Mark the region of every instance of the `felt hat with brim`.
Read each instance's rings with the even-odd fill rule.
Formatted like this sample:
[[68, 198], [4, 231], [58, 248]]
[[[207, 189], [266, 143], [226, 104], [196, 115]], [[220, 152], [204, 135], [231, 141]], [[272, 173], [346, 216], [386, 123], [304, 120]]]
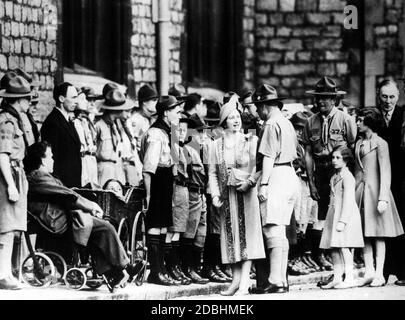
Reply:
[[223, 107], [222, 103], [218, 102], [214, 102], [207, 107], [207, 114], [205, 118], [205, 121], [214, 122], [219, 122], [220, 118], [219, 116], [221, 108]]
[[244, 104], [256, 104], [272, 102], [279, 102], [287, 98], [278, 96], [277, 90], [272, 86], [267, 84], [262, 84], [253, 92], [252, 97], [252, 101]]
[[[86, 99], [89, 100], [99, 100], [103, 99], [103, 95], [96, 94], [94, 89], [90, 87], [86, 86], [85, 86], [80, 89], [86, 96]], [[118, 89], [117, 87], [116, 89]]]
[[338, 89], [337, 85], [334, 80], [328, 77], [324, 76], [321, 80], [320, 79], [316, 85], [315, 84], [315, 89], [313, 90], [306, 91], [307, 94], [315, 95], [332, 96], [342, 95], [346, 94], [346, 92]]
[[9, 81], [5, 89], [5, 90], [0, 91], [0, 97], [7, 98], [19, 98], [30, 97], [34, 94], [32, 94], [29, 82], [24, 78], [20, 76], [16, 76]]
[[33, 78], [30, 74], [19, 68], [17, 68], [13, 71], [19, 76], [21, 76], [27, 80], [30, 84], [31, 88], [40, 86], [39, 85], [39, 82], [33, 79]]
[[115, 89], [108, 92], [104, 100], [100, 102], [99, 107], [104, 110], [119, 111], [123, 111], [133, 109], [134, 106], [132, 102], [126, 99], [125, 95], [120, 91], [117, 89]]
[[15, 78], [18, 75], [13, 71], [7, 71], [3, 76], [0, 81], [0, 89], [3, 90], [7, 87], [11, 79]]
[[299, 112], [294, 113], [290, 119], [290, 120], [294, 127], [305, 127], [305, 126], [308, 121], [308, 115], [303, 112], [299, 111]]
[[169, 89], [168, 94], [173, 96], [180, 100], [187, 99], [188, 95], [187, 96], [186, 90], [184, 86], [180, 84], [175, 84]]
[[149, 85], [146, 84], [141, 87], [138, 92], [138, 101], [141, 102], [142, 102], [158, 98], [159, 97], [157, 92], [154, 88]]
[[177, 100], [174, 96], [168, 95], [163, 96], [159, 97], [158, 101], [156, 105], [156, 113], [153, 115], [157, 115], [162, 114], [166, 111], [173, 109], [177, 106], [184, 103], [184, 101], [181, 101]]
[[194, 120], [188, 117], [184, 114], [182, 114], [180, 119], [179, 122], [182, 123], [187, 123], [189, 128], [193, 128], [195, 127], [195, 123]]
[[251, 91], [247, 91], [249, 92], [244, 93], [239, 100], [239, 102], [243, 105], [241, 106], [245, 106], [249, 104], [251, 104], [249, 103], [253, 101], [252, 100], [253, 92]]
[[202, 119], [196, 114], [194, 114], [189, 117], [189, 118], [192, 122], [192, 125], [189, 127], [195, 129], [199, 131], [199, 130], [203, 130], [212, 128], [212, 126], [210, 126], [202, 121]]
[[105, 98], [108, 92], [109, 92], [113, 90], [118, 90], [119, 88], [119, 87], [116, 83], [110, 82], [105, 84], [102, 90], [102, 97]]

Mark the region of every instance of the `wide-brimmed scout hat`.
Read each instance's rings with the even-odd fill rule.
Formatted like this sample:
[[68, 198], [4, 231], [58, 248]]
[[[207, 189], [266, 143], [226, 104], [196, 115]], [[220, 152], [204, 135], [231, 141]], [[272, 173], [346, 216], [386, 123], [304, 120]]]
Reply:
[[222, 107], [223, 106], [221, 102], [216, 101], [208, 106], [207, 109], [207, 114], [204, 120], [208, 122], [218, 123], [220, 119], [219, 114], [220, 116], [220, 111]]
[[346, 94], [346, 92], [338, 89], [336, 82], [332, 79], [328, 77], [324, 76], [321, 80], [319, 80], [315, 86], [315, 89], [307, 91], [306, 92], [307, 94], [316, 95], [333, 96], [342, 95]]
[[198, 131], [208, 129], [213, 128], [213, 126], [211, 126], [204, 122], [203, 121], [197, 114], [194, 114], [190, 116], [189, 119], [192, 120], [192, 125], [191, 123], [190, 128], [192, 128], [198, 130]]
[[105, 98], [108, 92], [112, 91], [113, 90], [119, 90], [119, 86], [115, 83], [113, 82], [109, 82], [105, 84], [102, 90], [102, 97]]
[[295, 113], [294, 113], [290, 119], [290, 120], [294, 127], [305, 127], [305, 126], [308, 121], [308, 117], [309, 119], [310, 115], [304, 112], [300, 111]]
[[141, 102], [142, 102], [158, 98], [159, 96], [157, 92], [154, 88], [147, 84], [144, 84], [138, 91], [138, 101]]
[[181, 114], [181, 117], [179, 122], [182, 123], [187, 123], [189, 128], [194, 128], [195, 126], [195, 121], [186, 115], [185, 114]]
[[100, 102], [99, 106], [101, 110], [123, 111], [133, 109], [134, 105], [130, 100], [126, 99], [125, 95], [119, 90], [118, 89], [114, 89], [114, 90], [109, 91], [106, 95], [104, 100]]
[[163, 113], [165, 111], [173, 109], [177, 106], [184, 103], [184, 101], [180, 101], [175, 98], [174, 96], [169, 95], [165, 95], [160, 97], [159, 97], [158, 101], [156, 105], [156, 113], [153, 115], [158, 115]]
[[175, 84], [169, 89], [168, 94], [173, 96], [177, 98], [179, 100], [187, 99], [188, 96], [186, 90], [184, 86], [180, 84]]
[[[86, 86], [85, 86], [81, 88], [80, 91], [85, 94], [87, 100], [99, 100], [103, 99], [103, 95], [96, 94], [94, 89], [90, 87]], [[118, 88], [119, 87], [115, 88], [118, 89]]]
[[278, 96], [277, 90], [272, 86], [267, 84], [263, 84], [256, 88], [252, 95], [252, 101], [244, 104], [256, 104], [268, 102], [281, 102], [281, 100], [287, 99], [284, 97]]
[[29, 83], [24, 77], [16, 75], [16, 76], [10, 79], [6, 85], [5, 89], [1, 91], [0, 92], [0, 97], [7, 98], [20, 98], [29, 97], [31, 98], [33, 94], [32, 94], [30, 85]]

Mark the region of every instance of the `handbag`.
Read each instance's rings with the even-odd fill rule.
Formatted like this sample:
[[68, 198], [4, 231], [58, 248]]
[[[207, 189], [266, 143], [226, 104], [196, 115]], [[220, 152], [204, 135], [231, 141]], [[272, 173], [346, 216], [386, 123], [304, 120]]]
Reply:
[[241, 183], [245, 182], [250, 176], [250, 174], [248, 172], [234, 168], [230, 168], [229, 171], [228, 175], [227, 186], [236, 187]]

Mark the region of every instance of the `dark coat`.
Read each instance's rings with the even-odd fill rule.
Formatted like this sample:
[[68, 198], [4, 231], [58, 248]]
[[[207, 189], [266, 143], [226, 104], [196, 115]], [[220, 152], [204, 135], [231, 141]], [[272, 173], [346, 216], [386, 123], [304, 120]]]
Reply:
[[79, 137], [74, 127], [73, 123], [69, 123], [61, 113], [55, 107], [45, 120], [41, 129], [42, 139], [50, 143], [51, 143], [54, 160], [54, 174], [68, 187], [81, 187], [81, 174], [82, 168], [80, 151], [81, 145]]
[[62, 234], [67, 230], [68, 220], [72, 221], [73, 238], [76, 243], [86, 246], [90, 236], [93, 226], [93, 217], [80, 209], [85, 208], [91, 209], [92, 203], [72, 190], [64, 186], [61, 181], [55, 178], [51, 174], [36, 170], [27, 175], [29, 185], [28, 200], [28, 210], [39, 219], [48, 230], [56, 234]]

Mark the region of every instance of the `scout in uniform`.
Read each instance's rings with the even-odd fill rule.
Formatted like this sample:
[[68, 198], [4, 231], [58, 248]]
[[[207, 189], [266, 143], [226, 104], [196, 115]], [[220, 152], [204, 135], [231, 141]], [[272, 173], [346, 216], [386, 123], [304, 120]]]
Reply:
[[315, 255], [315, 261], [323, 267], [327, 267], [319, 249], [319, 244], [322, 232], [324, 222], [328, 208], [330, 191], [330, 179], [334, 172], [331, 162], [331, 153], [334, 148], [340, 146], [346, 146], [353, 147], [357, 133], [357, 128], [353, 117], [337, 109], [336, 104], [336, 98], [340, 95], [346, 94], [344, 91], [339, 91], [335, 82], [331, 79], [327, 77], [323, 77], [315, 86], [314, 90], [307, 91], [308, 94], [314, 95], [315, 99], [314, 105], [319, 111], [318, 113], [309, 118], [302, 135], [302, 141], [306, 148], [305, 156], [306, 168], [308, 176], [311, 197], [318, 202], [318, 223], [314, 225], [312, 230], [308, 230], [307, 234], [312, 240], [312, 251]]
[[86, 93], [83, 92], [78, 95], [78, 104], [74, 113], [75, 117], [73, 121], [81, 143], [82, 172], [81, 179], [82, 186], [86, 186], [88, 184], [93, 184], [98, 185], [97, 161], [96, 156], [96, 152], [97, 148], [96, 143], [96, 130], [94, 125], [89, 116], [89, 103], [87, 100]]
[[99, 184], [104, 185], [109, 179], [116, 179], [125, 184], [125, 176], [121, 161], [122, 145], [122, 138], [116, 124], [116, 119], [121, 119], [125, 121], [130, 115], [130, 111], [133, 107], [132, 103], [126, 99], [124, 95], [117, 88], [108, 92], [105, 97], [105, 100], [100, 103], [100, 107], [104, 112], [103, 117], [95, 124], [96, 132], [96, 141], [97, 147], [96, 156], [98, 164], [98, 176]]
[[139, 89], [138, 94], [139, 109], [134, 112], [128, 121], [127, 125], [130, 130], [132, 136], [135, 140], [135, 144], [138, 150], [140, 150], [142, 136], [143, 136], [156, 119], [154, 115], [156, 111], [156, 104], [158, 99], [158, 95], [155, 89], [148, 85], [144, 85]]
[[27, 131], [23, 126], [21, 119], [21, 115], [27, 112], [30, 105], [31, 91], [29, 83], [22, 77], [16, 76], [10, 80], [6, 87], [5, 91], [0, 92], [0, 97], [4, 98], [0, 115], [0, 200], [0, 289], [20, 289], [19, 282], [13, 276], [11, 270], [11, 263], [14, 239], [14, 232], [22, 231], [26, 231], [27, 225], [27, 197], [28, 185], [25, 174], [22, 161], [29, 143], [27, 139]]
[[146, 193], [146, 197], [147, 211], [146, 215], [147, 243], [149, 259], [151, 271], [148, 277], [148, 282], [163, 285], [175, 285], [176, 283], [170, 278], [166, 276], [166, 271], [164, 263], [164, 251], [167, 229], [173, 225], [172, 207], [174, 174], [175, 173], [174, 162], [171, 151], [171, 126], [177, 126], [179, 123], [181, 112], [180, 102], [173, 96], [162, 96], [158, 101], [156, 108], [157, 120], [142, 137], [140, 157], [143, 164], [143, 176]]

